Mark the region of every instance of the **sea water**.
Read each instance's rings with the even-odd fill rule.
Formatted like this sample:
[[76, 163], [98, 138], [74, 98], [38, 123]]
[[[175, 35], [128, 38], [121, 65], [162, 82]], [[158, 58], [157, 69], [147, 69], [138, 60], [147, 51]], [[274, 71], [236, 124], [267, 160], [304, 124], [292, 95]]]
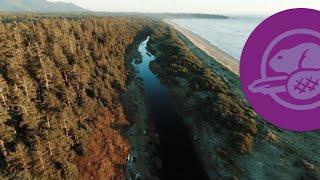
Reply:
[[173, 19], [172, 21], [177, 24], [197, 34], [230, 55], [239, 60], [241, 56], [242, 50], [248, 37], [258, 24], [259, 24], [267, 17], [259, 16], [232, 16], [227, 19]]

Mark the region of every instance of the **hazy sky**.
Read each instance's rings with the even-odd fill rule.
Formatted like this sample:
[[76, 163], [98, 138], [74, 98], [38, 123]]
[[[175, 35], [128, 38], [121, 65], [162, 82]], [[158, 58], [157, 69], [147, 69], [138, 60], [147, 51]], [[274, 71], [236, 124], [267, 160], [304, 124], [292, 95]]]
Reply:
[[277, 12], [281, 10], [292, 8], [303, 7], [318, 9], [320, 10], [320, 0], [48, 0], [51, 1], [57, 1], [72, 2], [80, 6], [91, 10], [102, 11], [118, 11], [151, 12], [183, 12], [206, 13], [222, 13], [226, 14], [231, 13], [254, 14], [269, 14]]

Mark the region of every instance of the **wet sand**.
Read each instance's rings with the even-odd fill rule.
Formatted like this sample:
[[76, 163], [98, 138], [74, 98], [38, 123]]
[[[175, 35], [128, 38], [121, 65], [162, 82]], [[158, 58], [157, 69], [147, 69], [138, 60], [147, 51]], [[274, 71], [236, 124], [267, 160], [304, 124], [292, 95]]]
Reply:
[[178, 31], [188, 38], [193, 44], [206, 53], [210, 56], [229, 69], [238, 75], [239, 75], [239, 61], [234, 58], [223, 51], [217, 47], [213, 45], [208, 41], [196, 34], [179, 25], [168, 19], [167, 19], [163, 21], [167, 23], [168, 23]]

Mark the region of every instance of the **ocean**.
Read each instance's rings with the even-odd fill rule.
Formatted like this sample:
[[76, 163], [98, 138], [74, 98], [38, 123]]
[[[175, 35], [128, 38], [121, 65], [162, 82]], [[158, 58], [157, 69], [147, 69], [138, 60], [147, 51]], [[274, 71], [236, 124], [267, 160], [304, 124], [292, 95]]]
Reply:
[[172, 21], [177, 24], [197, 34], [230, 55], [239, 60], [241, 56], [243, 46], [244, 46], [246, 41], [250, 34], [255, 28], [259, 24], [265, 19], [265, 17], [251, 16], [233, 16], [228, 19], [173, 19]]

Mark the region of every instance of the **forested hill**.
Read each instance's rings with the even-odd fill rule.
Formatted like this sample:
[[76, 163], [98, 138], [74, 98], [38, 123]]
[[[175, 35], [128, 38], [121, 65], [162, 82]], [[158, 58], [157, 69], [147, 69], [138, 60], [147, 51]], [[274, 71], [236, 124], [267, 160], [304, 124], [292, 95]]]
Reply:
[[[99, 173], [105, 177], [118, 178], [124, 177], [123, 165], [129, 150], [129, 142], [123, 135], [123, 128], [129, 125], [124, 113], [123, 109], [117, 98], [119, 93], [124, 90], [124, 86], [127, 76], [124, 59], [126, 50], [150, 23], [149, 20], [134, 18], [98, 18], [94, 19], [88, 18], [73, 19], [57, 18], [42, 18], [30, 17], [19, 22], [5, 23], [0, 23], [0, 178], [46, 178], [54, 179], [59, 178], [72, 179], [76, 177], [90, 178]], [[94, 168], [98, 164], [100, 171]], [[6, 22], [10, 22], [6, 16]]]
[[81, 12], [88, 11], [72, 3], [56, 2], [50, 2], [46, 0], [0, 0], [0, 11], [21, 12], [31, 12], [29, 11], [36, 12]]
[[187, 13], [148, 13], [130, 12], [90, 12], [84, 14], [89, 14], [99, 16], [143, 16], [160, 19], [172, 19], [189, 18], [208, 19], [225, 19], [230, 17], [228, 17], [223, 15], [213, 14], [205, 14]]

